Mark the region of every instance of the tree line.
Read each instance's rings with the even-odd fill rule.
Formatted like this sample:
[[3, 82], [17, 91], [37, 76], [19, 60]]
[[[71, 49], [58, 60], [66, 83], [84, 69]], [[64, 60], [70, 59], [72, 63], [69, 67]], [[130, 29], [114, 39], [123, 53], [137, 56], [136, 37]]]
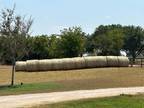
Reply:
[[92, 34], [87, 34], [79, 27], [72, 27], [61, 30], [61, 34], [44, 35], [31, 36], [30, 31], [30, 29], [33, 23], [33, 19], [31, 17], [27, 19], [24, 17], [20, 15], [16, 15], [15, 13], [15, 9], [4, 9], [6, 10], [2, 10], [1, 14], [0, 23], [0, 62], [3, 64], [13, 64], [18, 60], [39, 59], [65, 58], [66, 57], [75, 57], [82, 56], [82, 54], [87, 53], [98, 55], [108, 56], [109, 55], [113, 55], [117, 56], [120, 55], [120, 50], [124, 50], [127, 54], [129, 56], [133, 57], [133, 61], [139, 54], [144, 55], [144, 30], [143, 28], [139, 26], [135, 26], [131, 25], [125, 26], [118, 24], [106, 25], [102, 25], [98, 26]]

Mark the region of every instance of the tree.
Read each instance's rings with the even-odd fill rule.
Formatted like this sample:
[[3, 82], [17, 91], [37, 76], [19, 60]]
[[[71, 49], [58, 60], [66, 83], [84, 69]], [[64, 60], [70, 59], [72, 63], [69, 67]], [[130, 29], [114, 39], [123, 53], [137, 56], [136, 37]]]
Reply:
[[[90, 46], [92, 46], [93, 53], [97, 53], [99, 55], [119, 55], [118, 51], [119, 49], [118, 47], [122, 47], [121, 46], [122, 42], [123, 43], [121, 38], [125, 35], [123, 33], [122, 26], [119, 24], [115, 24], [111, 25], [101, 25], [98, 27], [96, 29], [92, 35], [90, 37], [91, 43], [90, 41]], [[120, 39], [117, 41], [121, 43], [119, 46], [117, 45], [117, 48], [113, 46], [115, 45], [113, 44], [116, 44], [116, 42], [113, 42], [115, 39], [116, 38]]]
[[29, 51], [28, 58], [31, 59], [44, 59], [48, 58], [49, 54], [48, 48], [48, 44], [49, 40], [47, 35], [43, 35], [39, 36], [35, 36], [30, 38], [29, 43], [30, 41], [31, 50]]
[[94, 45], [96, 50], [98, 50], [98, 55], [116, 55], [116, 56], [120, 55], [120, 51], [122, 48], [123, 44], [123, 40], [124, 34], [122, 30], [118, 28], [114, 28], [110, 29], [104, 29], [103, 32], [98, 32], [100, 33], [95, 32], [92, 37], [93, 37]]
[[[102, 25], [97, 28], [96, 29], [94, 33], [92, 34], [91, 39], [91, 43], [92, 43], [94, 47], [92, 48], [96, 49], [100, 49], [98, 48], [101, 46], [105, 49], [105, 50], [103, 54], [105, 54], [105, 52], [110, 52], [106, 50], [110, 50], [107, 48], [110, 48], [115, 49], [111, 47], [109, 47], [107, 46], [110, 46], [110, 43], [112, 46], [112, 42], [117, 43], [115, 42], [117, 41], [118, 44], [118, 41], [121, 47], [122, 44], [121, 43], [123, 43], [123, 45], [122, 49], [126, 51], [129, 56], [132, 56], [133, 60], [134, 61], [137, 56], [141, 53], [143, 52], [144, 48], [144, 32], [142, 28], [138, 26], [137, 27], [133, 26], [122, 26], [118, 24], [119, 25], [105, 25], [107, 26]], [[120, 34], [124, 36], [123, 39], [119, 39], [124, 41], [123, 42], [119, 41], [116, 40], [111, 42], [108, 42], [111, 40], [107, 39], [109, 40], [106, 39], [106, 35], [108, 35], [108, 32], [115, 30], [113, 29], [117, 29], [121, 32]], [[100, 44], [98, 45], [100, 46], [96, 46], [99, 44], [97, 43], [103, 43], [103, 44], [104, 45], [108, 47], [106, 47], [105, 47]], [[102, 42], [96, 42], [95, 39], [100, 41]], [[113, 33], [116, 34], [117, 36], [117, 33]], [[112, 36], [113, 32], [111, 35]], [[109, 44], [107, 45], [104, 44]], [[102, 39], [99, 39], [100, 38]]]
[[60, 39], [61, 37], [60, 47], [61, 53], [63, 57], [76, 57], [82, 55], [83, 52], [85, 48], [84, 49], [85, 41], [85, 33], [83, 32], [82, 31], [80, 27], [72, 27], [74, 28], [64, 29], [65, 30], [61, 31], [61, 35]]
[[49, 47], [48, 45], [49, 49], [49, 57], [52, 58], [61, 58], [62, 54], [61, 56], [60, 45], [60, 40], [61, 40], [60, 36], [54, 34], [50, 36], [49, 39]]
[[85, 46], [86, 50], [86, 52], [93, 53], [95, 48], [95, 43], [91, 36], [92, 35], [87, 35], [86, 38]]
[[29, 33], [31, 26], [33, 22], [34, 21], [30, 18], [27, 20], [24, 19], [26, 18], [19, 15], [15, 15], [15, 8], [11, 9], [8, 9], [2, 10], [1, 14], [0, 29], [0, 35], [2, 39], [1, 48], [2, 48], [2, 52], [1, 56], [4, 60], [6, 62], [12, 63], [13, 66], [12, 71], [12, 80], [11, 85], [14, 85], [14, 79], [15, 65], [15, 61], [20, 59], [20, 58], [24, 56], [27, 51], [26, 44], [26, 40], [28, 36], [29, 38]]
[[121, 25], [117, 24], [118, 25], [101, 25], [97, 28], [96, 28], [95, 32], [91, 35], [91, 43], [90, 41], [92, 48], [93, 46], [93, 52], [96, 51], [98, 52], [95, 52], [99, 55], [120, 55], [120, 50], [121, 50], [123, 45], [123, 41], [124, 35], [123, 30]]
[[138, 26], [137, 27], [133, 26], [126, 26], [124, 27], [123, 27], [125, 35], [124, 42], [123, 50], [124, 48], [127, 52], [129, 56], [132, 56], [133, 60], [134, 63], [135, 59], [141, 52], [144, 47], [144, 32], [142, 28]]
[[116, 29], [120, 29], [119, 30], [123, 28], [122, 25], [118, 24], [113, 24], [111, 25], [102, 25], [98, 26], [92, 35], [93, 38], [98, 35], [104, 34], [108, 32], [109, 31]]

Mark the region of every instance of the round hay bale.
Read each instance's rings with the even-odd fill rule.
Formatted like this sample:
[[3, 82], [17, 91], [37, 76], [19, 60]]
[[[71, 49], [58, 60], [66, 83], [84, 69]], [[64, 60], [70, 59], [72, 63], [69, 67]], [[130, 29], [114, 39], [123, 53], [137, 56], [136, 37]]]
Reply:
[[52, 65], [51, 61], [53, 61], [49, 59], [45, 59], [43, 60], [39, 60], [39, 70], [42, 71], [47, 71], [52, 70]]
[[51, 61], [52, 69], [50, 70], [62, 70], [63, 68], [62, 60], [60, 59], [52, 59]]
[[106, 57], [107, 61], [107, 66], [110, 67], [118, 67], [119, 65], [118, 61], [118, 57], [116, 56], [108, 56]]
[[65, 58], [63, 59], [62, 60], [62, 64], [63, 70], [66, 70], [75, 69], [75, 64], [73, 59], [71, 58]]
[[24, 61], [17, 61], [16, 63], [15, 70], [18, 71], [26, 71], [26, 62]]
[[80, 69], [85, 68], [85, 61], [83, 57], [75, 57], [77, 58], [73, 58], [74, 63], [75, 65], [75, 69]]
[[106, 57], [104, 56], [92, 56], [90, 57], [84, 57], [86, 66], [88, 68], [94, 68], [99, 67], [103, 67], [107, 66], [107, 64]]
[[27, 60], [26, 63], [26, 68], [27, 66], [26, 70], [29, 72], [39, 71], [39, 60]]
[[120, 56], [118, 56], [118, 60], [120, 68], [121, 67], [128, 67], [129, 65], [129, 61], [128, 57]]

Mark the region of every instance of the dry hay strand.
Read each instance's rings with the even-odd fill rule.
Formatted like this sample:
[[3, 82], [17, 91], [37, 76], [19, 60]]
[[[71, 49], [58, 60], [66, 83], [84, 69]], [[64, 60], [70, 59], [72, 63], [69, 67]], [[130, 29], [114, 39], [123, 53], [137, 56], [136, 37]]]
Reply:
[[105, 56], [92, 56], [94, 57], [90, 56], [92, 57], [84, 57], [86, 66], [87, 68], [91, 68], [102, 67], [106, 67], [107, 65], [107, 61]]
[[26, 66], [27, 68], [26, 69], [28, 72], [39, 71], [39, 60], [27, 60], [26, 62]]
[[24, 61], [17, 61], [16, 63], [15, 70], [18, 71], [26, 71], [26, 62]]

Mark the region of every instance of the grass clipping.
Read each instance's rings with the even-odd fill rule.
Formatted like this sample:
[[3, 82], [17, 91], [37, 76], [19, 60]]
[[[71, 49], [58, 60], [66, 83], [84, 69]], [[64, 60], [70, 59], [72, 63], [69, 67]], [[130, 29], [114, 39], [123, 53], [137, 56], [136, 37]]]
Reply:
[[27, 60], [26, 62], [18, 61], [16, 63], [16, 71], [28, 71], [32, 72], [37, 71], [43, 71], [60, 70], [70, 70], [74, 69], [91, 68], [108, 67], [128, 67], [129, 63], [129, 59], [127, 57], [119, 56], [92, 56], [90, 57], [80, 57], [70, 58], [56, 59], [52, 59], [36, 60]]

